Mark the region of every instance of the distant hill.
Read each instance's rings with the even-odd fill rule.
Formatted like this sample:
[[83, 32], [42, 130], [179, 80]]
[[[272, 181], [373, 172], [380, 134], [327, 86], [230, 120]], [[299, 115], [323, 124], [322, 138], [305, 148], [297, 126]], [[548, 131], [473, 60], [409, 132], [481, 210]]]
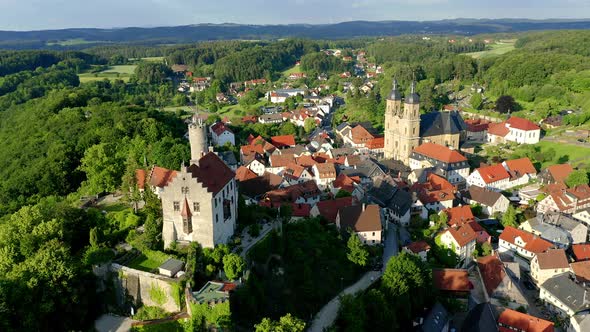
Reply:
[[210, 40], [235, 39], [271, 39], [293, 37], [320, 39], [339, 39], [363, 37], [391, 36], [405, 34], [447, 34], [470, 35], [486, 33], [516, 32], [534, 30], [590, 29], [590, 19], [580, 20], [555, 20], [499, 19], [454, 19], [452, 20], [426, 21], [355, 21], [332, 24], [252, 25], [228, 24], [203, 24], [184, 26], [144, 28], [135, 27], [111, 29], [77, 28], [57, 30], [27, 31], [0, 31], [0, 48], [17, 49], [43, 48], [48, 49], [78, 49], [98, 45], [123, 43], [166, 44], [189, 43]]

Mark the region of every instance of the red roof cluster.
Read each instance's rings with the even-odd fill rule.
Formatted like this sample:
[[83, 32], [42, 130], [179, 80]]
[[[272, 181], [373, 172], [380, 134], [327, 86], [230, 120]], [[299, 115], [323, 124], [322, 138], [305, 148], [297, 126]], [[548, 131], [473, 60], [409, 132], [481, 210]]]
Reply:
[[478, 168], [477, 170], [485, 183], [488, 184], [496, 182], [502, 180], [510, 178], [510, 174], [506, 170], [501, 164], [496, 164], [494, 165], [486, 166]]
[[319, 211], [319, 214], [325, 218], [330, 222], [335, 223], [336, 219], [339, 209], [343, 207], [350, 206], [353, 204], [353, 197], [343, 197], [338, 199], [321, 201], [316, 204]]
[[472, 132], [478, 132], [487, 131], [491, 123], [490, 121], [479, 119], [466, 119], [464, 121], [467, 126], [467, 131]]
[[333, 183], [333, 187], [336, 188], [352, 193], [353, 192], [355, 188], [355, 184], [361, 183], [360, 182], [360, 177], [356, 176], [350, 177], [343, 173], [340, 173], [336, 179]]
[[451, 184], [445, 179], [435, 174], [429, 174], [425, 183], [415, 183], [411, 188], [411, 190], [417, 192], [419, 200], [425, 204], [443, 201], [454, 200], [455, 187]]
[[296, 145], [295, 139], [294, 135], [284, 135], [280, 136], [275, 136], [271, 137], [271, 142], [275, 147], [280, 148], [292, 147]]
[[546, 320], [510, 309], [506, 308], [498, 317], [498, 325], [499, 332], [511, 332], [515, 331], [538, 332], [554, 332], [554, 323]]
[[510, 243], [516, 245], [516, 238], [520, 237], [525, 244], [524, 249], [530, 252], [537, 253], [541, 253], [553, 247], [551, 243], [531, 233], [510, 226], [506, 226], [499, 238], [499, 239]]
[[414, 152], [418, 153], [430, 158], [443, 162], [447, 163], [451, 163], [466, 162], [468, 158], [466, 158], [458, 152], [447, 147], [438, 144], [432, 143], [424, 143], [414, 149]]
[[469, 205], [461, 206], [450, 208], [444, 210], [448, 217], [448, 221], [447, 224], [451, 225], [468, 223], [475, 220], [474, 216]]

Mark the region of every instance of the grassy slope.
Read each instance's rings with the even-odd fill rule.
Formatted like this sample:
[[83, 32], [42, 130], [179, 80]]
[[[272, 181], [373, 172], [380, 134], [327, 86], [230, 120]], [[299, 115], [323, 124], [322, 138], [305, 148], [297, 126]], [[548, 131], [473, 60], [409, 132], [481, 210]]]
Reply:
[[490, 49], [483, 51], [478, 52], [466, 53], [465, 54], [477, 59], [480, 58], [491, 56], [504, 54], [513, 50], [515, 41], [509, 40], [511, 41], [506, 41], [500, 42], [490, 45]]
[[115, 66], [112, 66], [108, 69], [104, 71], [97, 73], [90, 73], [90, 72], [78, 74], [79, 78], [82, 83], [86, 82], [106, 79], [113, 80], [120, 79], [126, 81], [128, 81], [130, 77], [133, 73], [135, 69], [136, 65], [119, 65]]
[[296, 65], [292, 67], [284, 71], [283, 71], [282, 75], [286, 77], [293, 73], [298, 73], [302, 72], [301, 70], [301, 66], [298, 66]]

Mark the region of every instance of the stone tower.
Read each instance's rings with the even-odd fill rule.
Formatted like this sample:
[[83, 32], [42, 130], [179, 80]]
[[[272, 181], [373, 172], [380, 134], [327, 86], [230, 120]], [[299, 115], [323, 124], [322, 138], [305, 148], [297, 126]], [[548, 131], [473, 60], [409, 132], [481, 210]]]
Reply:
[[416, 91], [416, 83], [412, 82], [410, 94], [405, 98], [403, 111], [401, 105], [401, 97], [397, 85], [397, 81], [394, 80], [393, 88], [387, 100], [385, 119], [385, 149], [384, 153], [386, 158], [392, 158], [400, 161], [409, 166], [409, 158], [413, 149], [420, 144], [420, 128], [419, 97]]
[[190, 164], [198, 164], [199, 159], [203, 156], [208, 152], [207, 135], [207, 129], [205, 124], [201, 119], [197, 119], [197, 122], [193, 121], [189, 126], [189, 138], [191, 153], [191, 157]]

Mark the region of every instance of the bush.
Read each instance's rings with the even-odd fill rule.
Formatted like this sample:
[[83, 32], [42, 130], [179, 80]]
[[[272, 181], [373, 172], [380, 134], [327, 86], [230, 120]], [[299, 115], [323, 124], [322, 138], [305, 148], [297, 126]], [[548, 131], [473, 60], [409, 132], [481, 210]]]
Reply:
[[248, 234], [253, 237], [256, 237], [260, 235], [261, 228], [259, 224], [251, 224], [248, 228]]
[[148, 320], [165, 318], [168, 316], [168, 312], [159, 307], [153, 306], [142, 306], [133, 317], [133, 319], [140, 320]]

